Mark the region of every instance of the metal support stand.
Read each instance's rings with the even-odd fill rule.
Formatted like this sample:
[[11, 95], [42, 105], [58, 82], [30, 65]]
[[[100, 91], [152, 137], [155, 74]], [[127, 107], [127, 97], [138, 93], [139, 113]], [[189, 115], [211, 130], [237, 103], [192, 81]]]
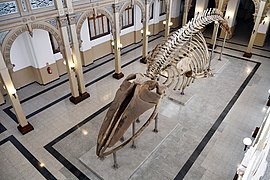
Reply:
[[217, 34], [218, 34], [219, 23], [217, 22], [216, 26], [217, 24], [217, 30], [215, 36], [214, 42], [211, 53], [210, 54], [209, 63], [208, 68], [208, 72], [210, 72], [211, 63], [213, 54], [214, 53], [214, 49], [216, 45]]
[[[132, 125], [132, 136], [136, 135], [135, 134], [135, 122], [133, 122]], [[134, 139], [132, 142], [131, 148], [135, 149], [136, 148], [135, 141]]]
[[114, 169], [118, 169], [119, 165], [118, 167], [116, 154], [114, 151], [113, 156], [113, 160], [114, 162], [113, 167]]
[[220, 55], [218, 59], [219, 60], [221, 61], [221, 57], [222, 57], [223, 50], [225, 46], [227, 35], [229, 33], [225, 32], [225, 35], [223, 43], [221, 50]]
[[158, 113], [155, 118], [155, 129], [154, 127], [153, 132], [158, 133], [158, 126], [157, 128], [158, 124]]

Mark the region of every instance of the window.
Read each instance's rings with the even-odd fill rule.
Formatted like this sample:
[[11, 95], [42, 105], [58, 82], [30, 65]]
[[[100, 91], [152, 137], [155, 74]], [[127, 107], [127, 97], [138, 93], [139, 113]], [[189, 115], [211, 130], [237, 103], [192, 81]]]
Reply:
[[149, 20], [153, 19], [154, 9], [154, 4], [153, 2], [149, 9]]
[[109, 25], [109, 21], [107, 17], [105, 15], [101, 14], [100, 14], [96, 16], [93, 15], [92, 17], [88, 17], [89, 26], [90, 40], [92, 40], [106, 35], [110, 33]]
[[60, 48], [54, 36], [49, 32], [49, 36], [51, 44], [52, 49], [54, 54], [59, 53], [60, 52]]
[[120, 20], [120, 26], [122, 26], [122, 29], [133, 26], [134, 24], [134, 9], [130, 6], [128, 6], [123, 13], [123, 14]]
[[160, 0], [160, 9], [159, 13], [160, 11], [160, 16], [164, 15], [165, 13], [166, 15], [166, 8], [167, 8], [165, 0]]

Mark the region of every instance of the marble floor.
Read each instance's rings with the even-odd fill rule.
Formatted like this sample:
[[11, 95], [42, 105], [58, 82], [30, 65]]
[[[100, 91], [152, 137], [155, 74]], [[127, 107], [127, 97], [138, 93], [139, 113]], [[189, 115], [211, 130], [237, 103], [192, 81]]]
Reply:
[[[159, 132], [146, 138], [153, 142], [159, 138], [163, 140], [127, 179], [153, 179], [157, 180], [172, 179], [180, 179], [195, 180], [199, 179], [212, 180], [227, 180], [233, 178], [238, 164], [241, 162], [244, 154], [242, 141], [244, 137], [251, 137], [252, 131], [262, 122], [266, 109], [266, 102], [270, 85], [270, 49], [266, 47], [253, 49], [253, 56], [249, 59], [241, 57], [246, 47], [239, 41], [235, 43], [227, 42], [222, 59], [228, 61], [213, 77], [198, 79], [186, 90], [186, 94], [193, 97], [185, 106], [170, 100], [165, 96], [162, 100], [160, 114], [168, 123], [160, 123]], [[30, 123], [34, 126], [35, 130], [23, 136], [17, 131], [17, 121], [7, 96], [5, 104], [1, 106], [0, 117], [1, 121], [0, 126], [0, 178], [5, 180], [12, 179], [101, 179], [78, 159], [95, 146], [97, 135], [105, 114], [122, 80], [116, 80], [112, 78], [114, 64], [113, 55], [109, 54], [97, 60], [92, 64], [84, 68], [84, 76], [87, 89], [91, 97], [74, 106], [68, 99], [70, 95], [69, 86], [66, 75], [62, 76], [57, 80], [45, 86], [40, 86], [35, 83], [18, 90], [23, 109]], [[131, 73], [144, 72], [146, 66], [139, 62], [142, 50], [141, 42], [122, 49], [122, 65], [125, 76]], [[149, 51], [163, 39], [162, 34], [150, 37]], [[143, 148], [144, 139], [143, 134], [137, 141], [137, 149]], [[213, 56], [218, 57], [222, 40], [218, 40], [218, 45]], [[120, 169], [121, 171], [121, 162], [119, 162]], [[171, 128], [167, 132], [166, 128]]]

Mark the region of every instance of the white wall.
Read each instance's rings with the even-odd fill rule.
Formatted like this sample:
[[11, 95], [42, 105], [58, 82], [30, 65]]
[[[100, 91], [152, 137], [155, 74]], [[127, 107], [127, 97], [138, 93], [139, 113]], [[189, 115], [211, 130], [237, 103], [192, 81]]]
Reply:
[[30, 66], [37, 68], [41, 68], [46, 66], [46, 63], [52, 64], [56, 61], [54, 56], [52, 50], [48, 33], [47, 31], [38, 29], [34, 29], [33, 32], [33, 38], [31, 37], [30, 36], [28, 32], [24, 32], [18, 37], [17, 38], [12, 45], [11, 50], [11, 61], [14, 65], [15, 63], [14, 71], [18, 71], [19, 70], [27, 67]]
[[203, 12], [203, 10], [207, 9], [208, 4], [208, 0], [197, 0], [196, 3], [195, 8], [195, 12], [194, 17], [199, 11], [199, 13]]
[[[236, 24], [236, 18], [239, 6], [240, 0], [230, 0], [228, 3], [225, 15], [225, 19], [228, 21], [228, 25], [231, 27], [235, 26]], [[230, 17], [229, 19], [227, 18]]]
[[[90, 40], [89, 29], [88, 21], [86, 20], [85, 20], [82, 26], [81, 33], [80, 31], [82, 42], [83, 40], [82, 44], [81, 51], [86, 51], [97, 45], [108, 41], [113, 40], [112, 34], [107, 35], [93, 40]], [[127, 34], [132, 32], [141, 30], [143, 28], [143, 24], [141, 21], [142, 16], [141, 9], [140, 10], [139, 6], [135, 5], [134, 8], [134, 26], [132, 26], [128, 28], [126, 28], [120, 31], [120, 36]]]
[[35, 29], [33, 32], [33, 38], [29, 38], [31, 41], [34, 49], [35, 55], [36, 56], [35, 60], [37, 63], [37, 68], [41, 68], [46, 66], [46, 63], [52, 64], [56, 62], [54, 57], [48, 33], [47, 31], [38, 29]]
[[183, 0], [172, 0], [172, 6], [171, 17], [174, 18], [178, 17], [180, 14], [180, 5], [181, 1], [185, 1]]
[[[264, 19], [262, 22], [259, 26], [258, 32], [261, 33], [266, 34], [268, 32], [270, 21], [270, 8], [267, 13], [267, 17], [264, 18]], [[264, 21], [265, 22], [263, 25], [263, 22]]]
[[30, 47], [27, 39], [28, 39], [29, 34], [25, 32], [19, 36], [17, 37], [12, 45], [10, 52], [11, 63], [15, 65], [14, 69], [12, 70], [17, 71], [32, 65], [33, 58], [31, 53], [29, 53], [28, 49], [30, 49]]

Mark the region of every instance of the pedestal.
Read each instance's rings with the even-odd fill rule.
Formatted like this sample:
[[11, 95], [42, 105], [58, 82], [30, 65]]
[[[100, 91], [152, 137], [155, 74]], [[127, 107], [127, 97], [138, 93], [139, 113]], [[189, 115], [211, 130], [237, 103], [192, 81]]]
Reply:
[[70, 97], [70, 101], [75, 104], [77, 104], [82, 101], [88, 98], [89, 96], [90, 98], [90, 94], [86, 92], [77, 97], [72, 97], [74, 96]]
[[142, 57], [144, 58], [140, 59], [140, 62], [144, 64], [148, 63], [147, 62], [146, 57]]
[[[139, 167], [143, 165], [148, 158], [155, 152], [167, 137], [174, 129], [178, 127], [178, 123], [176, 118], [171, 119], [159, 114], [158, 133], [153, 133], [154, 125], [155, 125], [154, 121], [147, 127], [139, 137], [135, 139], [136, 147], [135, 149], [131, 148], [131, 143], [122, 149], [116, 152], [118, 168], [116, 170], [112, 167], [114, 163], [112, 154], [108, 156], [102, 160], [96, 156], [96, 145], [78, 159], [89, 169], [100, 178], [107, 180], [124, 180], [128, 179], [136, 172]], [[144, 117], [140, 117], [140, 123], [136, 123], [136, 132], [144, 122]], [[127, 133], [129, 134], [131, 132], [130, 127]], [[124, 135], [125, 139], [126, 141], [126, 135]]]
[[113, 74], [113, 78], [118, 79], [118, 80], [122, 78], [123, 76], [124, 78], [124, 74], [122, 72], [120, 73], [115, 73]]
[[35, 129], [33, 127], [28, 121], [28, 124], [27, 125], [23, 127], [20, 125], [17, 127], [18, 129], [23, 135]]
[[251, 58], [252, 57], [252, 53], [248, 53], [246, 51], [243, 55], [243, 57]]

